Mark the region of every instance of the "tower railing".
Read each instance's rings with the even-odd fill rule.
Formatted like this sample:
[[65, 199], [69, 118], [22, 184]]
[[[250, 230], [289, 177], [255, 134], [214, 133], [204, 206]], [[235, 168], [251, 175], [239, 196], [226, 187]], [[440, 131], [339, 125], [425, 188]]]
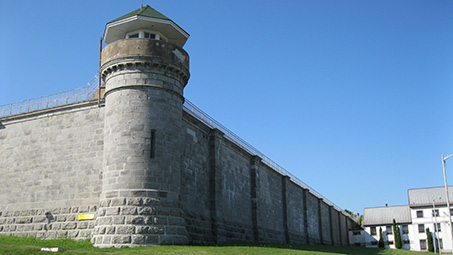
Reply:
[[4, 105], [0, 105], [0, 117], [4, 117], [8, 116], [52, 107], [57, 106], [64, 105], [72, 103], [84, 101], [90, 99], [94, 95], [98, 88], [98, 83], [97, 81], [98, 75], [96, 75], [88, 82], [87, 86], [52, 94], [44, 96], [16, 102]]
[[[96, 75], [89, 81], [87, 86], [40, 97], [30, 99], [3, 105], [0, 105], [0, 117], [4, 117], [57, 106], [89, 100], [94, 96], [98, 88], [98, 75]], [[226, 138], [238, 146], [252, 155], [259, 156], [262, 160], [262, 162], [282, 175], [290, 177], [290, 180], [299, 186], [310, 191], [312, 194], [321, 199], [327, 204], [340, 212], [344, 212], [342, 209], [330, 201], [318, 192], [292, 174], [284, 168], [272, 160], [224, 126], [204, 112], [188, 100], [186, 99], [182, 109], [211, 128], [215, 128], [223, 132]]]

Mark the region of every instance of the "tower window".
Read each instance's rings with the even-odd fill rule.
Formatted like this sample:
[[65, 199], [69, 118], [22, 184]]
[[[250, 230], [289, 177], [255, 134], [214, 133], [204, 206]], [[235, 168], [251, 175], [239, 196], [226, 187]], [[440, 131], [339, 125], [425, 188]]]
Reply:
[[144, 32], [144, 38], [152, 39], [156, 39], [156, 35], [152, 33]]
[[139, 33], [135, 33], [130, 35], [129, 34], [128, 38], [139, 38]]
[[147, 31], [142, 30], [138, 30], [138, 31], [131, 32], [126, 34], [126, 39], [135, 38], [140, 38], [153, 39], [166, 41], [168, 40], [157, 32]]

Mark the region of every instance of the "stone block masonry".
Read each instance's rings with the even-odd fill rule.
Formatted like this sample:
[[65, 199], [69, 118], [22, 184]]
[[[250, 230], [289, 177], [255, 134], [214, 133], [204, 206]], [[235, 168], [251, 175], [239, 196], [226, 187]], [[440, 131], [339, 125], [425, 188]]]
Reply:
[[344, 226], [347, 221], [353, 227], [354, 222], [344, 214], [336, 210], [308, 190], [301, 187], [294, 183], [287, 177], [282, 175], [261, 162], [260, 158], [246, 152], [224, 137], [222, 132], [209, 128], [186, 112], [183, 116], [185, 133], [183, 140], [185, 145], [181, 187], [182, 192], [181, 199], [182, 209], [185, 214], [186, 226], [192, 243], [250, 241], [288, 243], [348, 245], [345, 234], [348, 228]]
[[[264, 242], [348, 245], [348, 228], [354, 225], [350, 218], [327, 203], [316, 192], [300, 186], [291, 179], [262, 162], [260, 157], [249, 152], [219, 130], [183, 110], [183, 90], [190, 75], [188, 57], [184, 50], [169, 42], [145, 39], [117, 40], [104, 48], [101, 75], [105, 83], [105, 107], [98, 108], [96, 101], [86, 101], [0, 118], [0, 234], [54, 238], [90, 239], [96, 247], [128, 247], [216, 242]], [[80, 214], [89, 214], [88, 220], [79, 220]]]
[[[45, 111], [14, 116], [0, 120], [4, 128], [0, 130], [1, 161], [7, 163], [0, 166], [1, 174], [6, 177], [1, 179], [0, 234], [53, 238], [91, 239], [101, 247], [122, 246], [126, 245], [131, 247], [157, 244], [223, 242], [248, 241], [348, 245], [346, 230], [355, 223], [342, 213], [261, 162], [261, 158], [249, 154], [224, 137], [220, 131], [213, 130], [186, 112], [182, 115], [181, 153], [183, 159], [181, 165], [180, 196], [171, 192], [122, 190], [101, 199], [102, 168], [104, 108], [97, 108], [94, 102], [68, 106], [63, 106]], [[77, 220], [78, 214], [95, 214], [95, 219], [83, 221]], [[21, 150], [14, 145], [22, 145]]]
[[98, 207], [96, 204], [91, 206], [78, 206], [57, 208], [37, 209], [20, 210], [10, 211], [2, 211], [2, 214], [0, 218], [0, 234], [21, 236], [41, 238], [45, 239], [68, 238], [78, 240], [82, 240], [91, 238], [92, 232], [95, 226], [95, 220], [78, 220], [78, 216], [82, 214], [95, 214]]
[[103, 109], [99, 109], [92, 104], [79, 103], [32, 113], [28, 113], [2, 118], [1, 122], [4, 128], [0, 129], [0, 163], [0, 211], [13, 211], [48, 208], [66, 208], [74, 206], [90, 206], [98, 204], [101, 187], [100, 169], [102, 165], [103, 135]]
[[90, 99], [67, 104], [0, 118], [0, 234], [54, 238], [90, 239], [95, 247], [128, 247], [216, 242], [262, 242], [348, 245], [348, 228], [355, 224], [345, 213], [287, 172], [283, 171], [264, 156], [206, 115], [184, 108], [184, 89], [189, 79], [189, 56], [182, 47], [189, 35], [166, 17], [147, 5], [107, 24], [103, 40], [109, 44], [102, 49], [99, 74], [104, 83], [102, 104]]

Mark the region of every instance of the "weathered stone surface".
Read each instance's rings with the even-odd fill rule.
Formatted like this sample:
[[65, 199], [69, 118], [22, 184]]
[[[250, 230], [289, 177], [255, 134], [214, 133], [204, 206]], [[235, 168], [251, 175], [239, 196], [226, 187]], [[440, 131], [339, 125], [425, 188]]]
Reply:
[[145, 236], [141, 235], [136, 235], [132, 236], [132, 244], [145, 244]]
[[126, 218], [126, 224], [134, 224], [143, 225], [144, 223], [144, 218], [141, 216], [130, 216]]
[[87, 229], [88, 227], [89, 222], [87, 221], [81, 221], [77, 223], [77, 228], [80, 229]]
[[31, 223], [33, 218], [31, 217], [19, 217], [17, 218], [16, 219], [16, 224], [20, 224]]
[[133, 226], [117, 226], [116, 229], [116, 233], [119, 234], [126, 234], [124, 235], [130, 234], [134, 234], [135, 232], [135, 227]]
[[[214, 130], [183, 110], [183, 91], [189, 76], [189, 62], [187, 53], [169, 42], [139, 39], [132, 41], [125, 40], [106, 46], [103, 53], [102, 75], [106, 89], [105, 107], [97, 108], [97, 102], [89, 101], [1, 119], [0, 145], [0, 233], [48, 238], [66, 237], [78, 239], [90, 238], [96, 246], [104, 247], [215, 242], [235, 242], [252, 241], [306, 243], [321, 243], [343, 245], [347, 243], [347, 225], [346, 218], [311, 194], [289, 180], [282, 182], [282, 176], [249, 153], [233, 143], [218, 130]], [[79, 214], [95, 214], [96, 220], [77, 220]]]
[[112, 217], [102, 217], [97, 219], [98, 225], [110, 225], [112, 222]]
[[155, 215], [156, 213], [156, 211], [151, 207], [140, 207], [138, 210], [138, 214], [141, 215]]
[[139, 206], [142, 205], [142, 198], [129, 198], [127, 201], [127, 205], [135, 206]]
[[105, 215], [107, 216], [118, 215], [120, 211], [120, 208], [118, 207], [115, 207], [111, 208], [106, 208]]
[[130, 207], [121, 207], [121, 214], [124, 215], [133, 215], [137, 214], [137, 207], [133, 206], [128, 206]]
[[124, 198], [113, 198], [115, 199], [111, 199], [110, 202], [110, 206], [119, 206], [126, 205], [126, 199]]
[[116, 236], [112, 236], [111, 243], [114, 244], [127, 244], [131, 242], [131, 236], [129, 235], [114, 235]]
[[[77, 228], [77, 224], [74, 222], [66, 222], [68, 223], [63, 223], [62, 228], [64, 230], [70, 230], [75, 229]], [[80, 223], [78, 224], [80, 225]], [[78, 227], [80, 228], [80, 226]]]

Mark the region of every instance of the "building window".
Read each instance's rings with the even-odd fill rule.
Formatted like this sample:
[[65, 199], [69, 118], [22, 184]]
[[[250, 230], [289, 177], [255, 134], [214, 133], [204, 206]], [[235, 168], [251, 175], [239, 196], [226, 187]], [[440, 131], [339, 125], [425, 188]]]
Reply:
[[441, 232], [441, 223], [435, 223], [434, 226], [434, 231], [437, 232]]
[[353, 235], [361, 235], [361, 231], [353, 231]]
[[377, 245], [379, 243], [376, 241], [371, 241], [371, 245]]
[[393, 231], [392, 226], [386, 226], [386, 231], [388, 235], [394, 234], [393, 233]]
[[372, 236], [373, 234], [373, 236], [377, 234], [376, 229], [376, 227], [370, 227], [370, 232]]
[[424, 224], [418, 224], [418, 232], [421, 233], [425, 233], [425, 229]]
[[410, 240], [405, 239], [401, 241], [404, 243], [402, 244], [410, 244]]
[[[443, 241], [442, 238], [439, 238], [438, 240], [440, 247], [440, 249], [444, 249], [443, 245]], [[437, 245], [437, 242], [436, 243]]]
[[421, 210], [417, 211], [416, 212], [417, 218], [423, 218], [423, 211]]
[[408, 225], [402, 225], [402, 234], [409, 234], [409, 232]]
[[434, 210], [433, 208], [432, 212], [432, 216], [434, 217], [438, 217], [439, 215], [439, 210], [437, 209]]
[[388, 241], [389, 245], [393, 245], [394, 243], [394, 241], [392, 240], [390, 240]]
[[426, 250], [427, 249], [426, 245], [426, 241], [427, 240], [423, 239], [421, 240], [420, 241], [420, 249], [422, 250]]

